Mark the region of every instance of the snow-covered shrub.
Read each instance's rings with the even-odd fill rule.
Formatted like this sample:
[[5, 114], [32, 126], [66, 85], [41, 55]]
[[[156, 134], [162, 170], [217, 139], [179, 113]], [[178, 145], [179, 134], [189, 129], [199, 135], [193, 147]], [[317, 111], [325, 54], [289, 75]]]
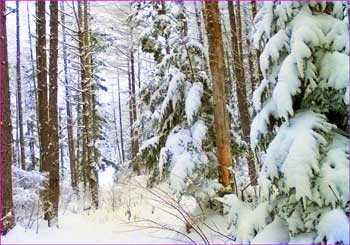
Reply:
[[43, 188], [43, 183], [48, 180], [44, 174], [34, 170], [30, 171], [25, 171], [15, 166], [12, 167], [13, 189], [13, 199], [16, 221], [27, 225], [31, 223], [30, 219], [35, 219], [39, 211], [39, 216], [41, 217], [40, 198], [40, 192]]
[[[209, 80], [207, 74], [203, 72], [205, 63], [204, 59], [205, 55], [201, 44], [190, 39], [188, 32], [186, 11], [182, 2], [142, 2], [133, 4], [134, 11], [130, 17], [130, 23], [138, 27], [144, 27], [140, 37], [143, 52], [152, 54], [156, 63], [154, 81], [142, 91], [141, 96], [144, 101], [140, 119], [137, 123], [139, 127], [145, 128], [145, 132], [141, 132], [141, 137], [144, 141], [135, 160], [139, 165], [144, 166], [151, 172], [150, 184], [163, 179], [168, 179], [172, 190], [180, 196], [185, 192], [198, 193], [203, 197], [203, 189], [211, 192], [215, 189], [213, 183], [209, 183], [205, 177], [216, 178], [215, 158], [211, 157], [206, 147], [212, 144], [213, 140], [210, 136], [213, 127], [212, 119], [209, 115], [211, 109], [208, 96], [211, 92], [208, 88]], [[209, 186], [214, 188], [209, 191]]]
[[[349, 136], [345, 133], [348, 120], [347, 107], [349, 103], [349, 42], [348, 3], [342, 2], [303, 3], [299, 2], [273, 2], [264, 4], [256, 17], [256, 29], [254, 39], [256, 47], [263, 50], [260, 57], [260, 66], [264, 79], [254, 94], [254, 106], [258, 112], [252, 123], [251, 130], [251, 143], [254, 148], [260, 147], [262, 136], [266, 140], [268, 147], [259, 178], [259, 182], [262, 187], [262, 199], [269, 202], [273, 221], [287, 225], [291, 241], [295, 241], [304, 233], [317, 235], [307, 235], [313, 242], [330, 243], [349, 243], [347, 229], [343, 229], [336, 223], [342, 221], [342, 227], [349, 227], [349, 222], [344, 211], [348, 205], [349, 199]], [[261, 234], [257, 235], [253, 242], [270, 242], [263, 239], [268, 231], [263, 230]], [[289, 240], [276, 239], [284, 243]]]

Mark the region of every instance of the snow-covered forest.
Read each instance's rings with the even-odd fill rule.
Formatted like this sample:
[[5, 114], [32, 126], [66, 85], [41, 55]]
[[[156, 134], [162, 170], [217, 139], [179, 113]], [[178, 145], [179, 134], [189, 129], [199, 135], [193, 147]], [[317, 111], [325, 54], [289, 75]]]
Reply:
[[1, 1], [1, 147], [1, 244], [119, 244], [123, 243], [178, 244], [350, 244], [349, 116], [350, 110], [349, 57], [350, 53], [349, 28], [350, 13], [348, 1], [270, 1], [137, 1], [133, 2], [89, 1]]

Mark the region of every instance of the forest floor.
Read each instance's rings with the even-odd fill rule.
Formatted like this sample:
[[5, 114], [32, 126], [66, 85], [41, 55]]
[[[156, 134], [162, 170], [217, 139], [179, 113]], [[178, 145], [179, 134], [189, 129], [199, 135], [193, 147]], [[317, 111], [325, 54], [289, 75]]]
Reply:
[[[61, 244], [70, 244], [74, 243], [87, 244], [145, 243], [150, 244], [163, 243], [205, 243], [204, 239], [211, 243], [233, 243], [226, 236], [216, 232], [219, 231], [225, 234], [229, 234], [224, 217], [216, 213], [207, 213], [204, 218], [203, 215], [195, 216], [197, 205], [193, 199], [184, 197], [181, 203], [175, 202], [166, 185], [162, 185], [152, 189], [144, 188], [145, 180], [143, 176], [131, 178], [126, 184], [120, 183], [116, 185], [103, 184], [100, 190], [100, 209], [96, 211], [85, 210], [79, 206], [79, 201], [71, 201], [61, 204], [58, 227], [48, 228], [45, 220], [36, 221], [31, 228], [27, 229], [19, 224], [5, 236], [1, 240], [1, 244], [46, 244], [50, 243]], [[192, 213], [195, 220], [200, 224], [194, 232], [193, 228], [188, 234], [182, 216]]]

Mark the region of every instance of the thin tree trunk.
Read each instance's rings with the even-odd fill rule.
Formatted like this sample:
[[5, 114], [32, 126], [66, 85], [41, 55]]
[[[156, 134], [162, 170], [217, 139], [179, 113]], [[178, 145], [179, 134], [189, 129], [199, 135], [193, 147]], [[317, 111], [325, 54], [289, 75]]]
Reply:
[[121, 164], [122, 160], [122, 159], [119, 145], [117, 124], [116, 110], [115, 105], [114, 87], [113, 85], [112, 87], [112, 97], [113, 115], [114, 122], [115, 136], [115, 151], [117, 156], [118, 154], [118, 159]]
[[[29, 4], [27, 1], [27, 13], [28, 33], [29, 41], [30, 49], [29, 47], [30, 54], [32, 73], [33, 86], [35, 101], [35, 118], [39, 118], [38, 93], [38, 87], [36, 81], [35, 66], [33, 53], [32, 40], [31, 27], [30, 23], [31, 23], [30, 19], [29, 10]], [[36, 162], [35, 159], [35, 152], [34, 148], [35, 144], [34, 127], [34, 123], [33, 120], [30, 124], [32, 129], [31, 130], [33, 138], [32, 140], [33, 140], [32, 146], [30, 146], [31, 152], [32, 158], [31, 156], [32, 162], [32, 166], [31, 168], [35, 169]], [[37, 133], [37, 137], [39, 148], [39, 154], [41, 157], [41, 149], [40, 144], [41, 146], [40, 139], [40, 133], [39, 124], [38, 120], [34, 120], [35, 122]], [[39, 157], [39, 168], [41, 168], [41, 160]]]
[[1, 100], [1, 109], [0, 118], [1, 116], [0, 132], [2, 141], [1, 154], [2, 158], [1, 161], [2, 169], [1, 173], [2, 175], [1, 192], [2, 212], [1, 227], [2, 235], [5, 235], [15, 224], [15, 219], [13, 209], [12, 187], [11, 152], [11, 132], [12, 128], [11, 123], [10, 97], [9, 78], [8, 63], [7, 42], [5, 6], [5, 1], [0, 1], [1, 21], [1, 31], [2, 64], [1, 66], [2, 70], [1, 89], [2, 93]]
[[125, 159], [124, 143], [123, 134], [122, 115], [121, 107], [121, 104], [120, 93], [121, 95], [120, 88], [119, 72], [119, 70], [117, 76], [119, 77], [117, 78], [118, 84], [118, 103], [119, 121], [120, 138], [121, 146], [122, 160], [124, 163]]
[[223, 184], [225, 191], [230, 192], [232, 191], [232, 177], [229, 169], [231, 166], [231, 142], [229, 129], [228, 114], [226, 107], [225, 78], [225, 72], [224, 55], [222, 33], [220, 23], [220, 15], [218, 6], [218, 2], [205, 2], [206, 26], [208, 38], [209, 50], [209, 63], [212, 76], [214, 94], [213, 98], [214, 108], [214, 119], [216, 138], [217, 156], [219, 167], [219, 181]]
[[137, 70], [138, 84], [138, 88], [139, 90], [137, 91], [140, 91], [141, 87], [141, 59], [140, 50], [138, 47], [137, 52]]
[[78, 181], [77, 174], [77, 167], [75, 154], [73, 134], [73, 119], [71, 103], [71, 98], [69, 88], [68, 71], [67, 56], [66, 37], [66, 33], [64, 7], [64, 2], [61, 2], [61, 19], [62, 25], [63, 47], [62, 46], [63, 55], [64, 72], [65, 90], [66, 103], [67, 123], [67, 128], [68, 144], [69, 158], [70, 162], [71, 178], [71, 184], [74, 192], [77, 192], [78, 184], [77, 186]]
[[[60, 149], [60, 158], [61, 168], [60, 166], [61, 173], [61, 177], [64, 178], [64, 148], [63, 141], [61, 141], [59, 145]], [[62, 122], [62, 110], [64, 109], [60, 108], [59, 109], [59, 122]], [[63, 125], [59, 124], [59, 133], [60, 131], [62, 136], [62, 126]]]
[[128, 62], [128, 82], [129, 100], [129, 104], [128, 102], [129, 108], [129, 113], [130, 131], [130, 137], [131, 141], [130, 148], [131, 155], [130, 159], [134, 158], [133, 157], [133, 147], [134, 143], [133, 141], [134, 137], [133, 124], [134, 123], [133, 118], [134, 120], [133, 113], [132, 95], [132, 87], [131, 74], [131, 70], [130, 59]]
[[[130, 99], [132, 115], [132, 123], [131, 127], [132, 133], [132, 142], [131, 151], [132, 159], [134, 159], [138, 153], [139, 147], [138, 131], [136, 127], [135, 128], [133, 124], [137, 121], [137, 114], [136, 95], [136, 91], [135, 70], [135, 64], [134, 57], [133, 44], [130, 49], [130, 62], [131, 82], [131, 95]], [[140, 174], [140, 171], [139, 166], [135, 166], [136, 168], [137, 173]], [[132, 34], [133, 30], [131, 30], [131, 42], [133, 42], [133, 36]]]
[[236, 89], [238, 106], [241, 124], [242, 133], [244, 141], [247, 143], [248, 147], [247, 152], [247, 157], [250, 180], [252, 185], [257, 185], [256, 171], [253, 153], [249, 145], [249, 132], [250, 118], [248, 108], [246, 89], [245, 78], [242, 61], [243, 61], [241, 49], [241, 40], [239, 40], [241, 36], [241, 26], [239, 14], [240, 13], [239, 8], [240, 7], [239, 2], [234, 9], [233, 3], [229, 0], [228, 4], [231, 29], [232, 47], [236, 85]]
[[48, 220], [50, 226], [52, 225], [52, 221], [57, 222], [58, 215], [59, 195], [59, 152], [58, 119], [57, 96], [58, 89], [57, 76], [57, 70], [58, 48], [58, 1], [51, 1], [50, 4], [50, 56], [49, 73], [50, 77], [49, 82], [49, 119], [50, 131], [49, 156], [50, 167], [49, 182], [49, 200], [53, 207], [53, 213], [52, 218]]
[[16, 62], [16, 70], [17, 92], [17, 98], [18, 104], [17, 102], [18, 114], [19, 137], [20, 151], [20, 161], [21, 167], [24, 171], [26, 169], [25, 158], [25, 151], [23, 127], [23, 120], [22, 103], [22, 99], [21, 78], [21, 62], [20, 58], [21, 54], [20, 49], [20, 33], [19, 12], [19, 0], [17, 0], [16, 3], [16, 53], [17, 57]]
[[[260, 67], [260, 50], [256, 49], [255, 50], [255, 57], [257, 64], [257, 79], [260, 81], [264, 80], [263, 79], [262, 72], [261, 74]], [[251, 1], [251, 12], [253, 20], [253, 24], [254, 23], [254, 19], [257, 13], [257, 5], [256, 1]]]
[[31, 165], [29, 165], [28, 170], [34, 170], [35, 168], [35, 162], [36, 164], [35, 155], [35, 151], [34, 128], [33, 121], [27, 120], [27, 132], [29, 139], [29, 145], [30, 153]]

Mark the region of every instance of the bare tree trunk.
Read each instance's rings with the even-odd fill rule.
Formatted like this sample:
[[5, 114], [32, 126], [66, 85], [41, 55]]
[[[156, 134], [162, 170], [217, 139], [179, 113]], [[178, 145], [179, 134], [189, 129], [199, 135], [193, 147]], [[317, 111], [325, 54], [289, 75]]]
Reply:
[[229, 169], [231, 166], [231, 142], [229, 129], [228, 114], [226, 107], [225, 78], [225, 72], [224, 55], [222, 33], [220, 23], [220, 15], [218, 6], [218, 2], [205, 2], [206, 25], [209, 47], [209, 62], [213, 83], [214, 97], [213, 95], [214, 111], [214, 119], [216, 139], [217, 156], [219, 167], [219, 181], [223, 184], [225, 191], [230, 192], [232, 191], [232, 177]]
[[[30, 19], [29, 10], [29, 4], [27, 1], [27, 20], [28, 34], [30, 49], [29, 47], [30, 52], [30, 56], [32, 72], [32, 76], [35, 104], [34, 102], [35, 108], [35, 118], [39, 118], [38, 96], [38, 87], [36, 81], [35, 67], [34, 60], [32, 42], [32, 36], [30, 24], [31, 23]], [[30, 169], [35, 169], [36, 162], [35, 157], [35, 145], [34, 126], [34, 122], [38, 133], [37, 138], [39, 146], [39, 154], [41, 157], [40, 144], [41, 146], [40, 140], [40, 136], [39, 132], [40, 132], [38, 120], [32, 120], [28, 125], [29, 128], [30, 126], [30, 131], [28, 128], [28, 132], [30, 132], [32, 136], [31, 141], [29, 144], [29, 146], [31, 153], [31, 161], [32, 161]], [[39, 169], [41, 165], [41, 160], [39, 158]]]
[[131, 143], [130, 147], [131, 157], [130, 157], [132, 160], [133, 156], [133, 141], [134, 137], [133, 132], [134, 134], [133, 127], [133, 122], [134, 124], [133, 117], [133, 113], [132, 96], [132, 88], [131, 73], [131, 69], [130, 60], [128, 63], [128, 81], [129, 99], [129, 104], [128, 102], [129, 108], [129, 115], [130, 131], [130, 135]]
[[240, 118], [243, 137], [248, 146], [247, 158], [250, 180], [252, 185], [257, 185], [256, 171], [253, 153], [249, 145], [249, 127], [250, 121], [247, 100], [245, 77], [243, 67], [243, 62], [241, 47], [241, 40], [239, 40], [241, 36], [241, 26], [239, 14], [240, 13], [239, 8], [239, 1], [235, 9], [232, 2], [228, 1], [229, 14], [231, 29], [232, 47], [236, 85], [236, 91], [237, 95], [238, 107]]
[[[88, 184], [87, 181], [88, 176], [87, 157], [87, 151], [88, 153], [87, 144], [87, 130], [85, 125], [84, 116], [86, 108], [85, 103], [85, 98], [84, 83], [86, 79], [86, 70], [84, 64], [84, 55], [85, 50], [84, 45], [84, 27], [82, 2], [78, 0], [78, 18], [77, 22], [78, 26], [79, 46], [80, 60], [80, 67], [81, 65], [80, 72], [81, 77], [80, 80], [82, 93], [77, 97], [79, 97], [78, 102], [78, 116], [80, 124], [79, 126], [81, 137], [77, 137], [82, 139], [82, 156], [81, 161], [83, 176], [83, 180], [84, 192], [86, 192]], [[82, 117], [80, 120], [80, 109], [82, 113]], [[80, 103], [82, 103], [82, 108], [80, 104]]]
[[41, 152], [41, 163], [40, 170], [49, 172], [49, 163], [47, 158], [49, 141], [48, 120], [48, 99], [47, 76], [47, 72], [46, 49], [46, 29], [45, 6], [45, 2], [39, 1], [37, 4], [37, 43], [36, 47], [37, 63], [37, 70], [38, 92], [38, 107], [40, 144]]
[[17, 91], [17, 98], [18, 118], [19, 134], [20, 156], [20, 161], [21, 167], [24, 171], [26, 169], [25, 158], [25, 151], [23, 127], [23, 120], [22, 103], [22, 99], [21, 78], [21, 58], [20, 60], [21, 55], [20, 48], [20, 33], [19, 12], [19, 0], [16, 0], [16, 53], [17, 57], [16, 62], [16, 69]]
[[[247, 50], [248, 54], [248, 61], [249, 71], [250, 83], [251, 93], [253, 93], [255, 89], [257, 77], [255, 76], [256, 74], [255, 70], [256, 59], [255, 52], [251, 44], [250, 34], [248, 28], [249, 24], [246, 19], [250, 19], [250, 13], [247, 9], [252, 6], [248, 2], [243, 8], [243, 16], [246, 16], [243, 21], [244, 21], [244, 25], [242, 27], [244, 26], [245, 34], [245, 49]], [[250, 23], [251, 25], [254, 23]]]
[[[132, 159], [134, 159], [138, 153], [139, 147], [138, 129], [134, 126], [134, 124], [137, 120], [137, 115], [136, 94], [136, 90], [135, 71], [135, 67], [134, 54], [133, 45], [131, 45], [130, 52], [130, 72], [131, 78], [130, 83], [130, 98], [131, 110], [132, 122], [131, 126], [132, 134], [131, 143], [132, 141], [131, 150], [131, 155]], [[136, 165], [134, 165], [134, 169], [135, 169], [138, 175], [140, 175], [140, 167]], [[131, 42], [133, 42], [133, 31], [131, 28]]]
[[67, 56], [66, 37], [66, 33], [64, 7], [64, 2], [61, 2], [61, 19], [62, 25], [63, 47], [62, 46], [63, 53], [64, 72], [65, 88], [66, 105], [67, 121], [67, 128], [68, 144], [69, 158], [70, 162], [71, 178], [71, 184], [74, 191], [77, 193], [78, 189], [77, 167], [75, 154], [73, 134], [73, 119], [71, 103], [71, 98], [69, 88], [68, 71]]
[[30, 155], [31, 163], [28, 167], [28, 170], [34, 170], [35, 168], [36, 159], [35, 158], [35, 149], [34, 130], [34, 125], [33, 121], [27, 120], [27, 134], [29, 138], [29, 143]]
[[98, 208], [98, 181], [97, 168], [94, 155], [95, 155], [94, 142], [93, 113], [92, 86], [91, 59], [90, 40], [89, 36], [88, 15], [88, 5], [87, 1], [82, 2], [84, 6], [83, 15], [83, 30], [81, 27], [83, 46], [83, 52], [81, 57], [82, 61], [82, 69], [83, 111], [84, 124], [85, 128], [85, 132], [87, 163], [89, 186], [91, 197], [92, 204], [94, 208]]
[[120, 89], [119, 70], [118, 72], [118, 79], [117, 77], [118, 85], [118, 104], [119, 120], [120, 138], [121, 146], [122, 160], [124, 163], [125, 159], [124, 143], [123, 134], [122, 115], [121, 107], [121, 103], [120, 94], [121, 94]]
[[10, 98], [9, 78], [8, 65], [7, 40], [6, 25], [5, 5], [5, 1], [0, 1], [1, 21], [1, 25], [2, 34], [1, 32], [2, 64], [1, 66], [2, 70], [1, 89], [2, 93], [1, 106], [1, 113], [0, 115], [2, 124], [1, 122], [0, 126], [1, 128], [0, 132], [2, 141], [1, 154], [2, 157], [1, 162], [2, 168], [1, 175], [2, 173], [1, 194], [2, 209], [1, 222], [1, 232], [4, 236], [15, 224], [15, 219], [13, 209], [12, 187], [11, 152], [11, 132], [12, 128], [11, 123]]
[[113, 115], [114, 124], [115, 134], [115, 151], [117, 156], [118, 154], [118, 159], [121, 164], [122, 160], [122, 159], [119, 145], [117, 124], [116, 110], [115, 105], [114, 87], [113, 85], [112, 87], [112, 97]]
[[[61, 168], [60, 166], [61, 173], [61, 177], [64, 178], [64, 144], [62, 140], [59, 145], [60, 149], [60, 160]], [[58, 119], [60, 123], [61, 121], [62, 123], [62, 112], [63, 108], [59, 108], [59, 115]], [[61, 139], [62, 131], [62, 125], [61, 123], [59, 124], [59, 128], [60, 136], [59, 136]]]
[[[199, 10], [204, 8], [198, 7], [197, 2], [198, 1], [194, 1], [195, 12], [197, 28], [198, 28], [198, 35], [199, 41], [204, 47], [205, 43], [202, 27], [201, 23], [204, 17], [204, 14], [201, 15], [202, 11]], [[204, 62], [203, 69], [204, 67], [206, 71], [209, 72], [208, 62], [207, 57], [206, 58], [204, 53], [202, 59], [203, 57]], [[203, 4], [202, 2], [201, 4]]]
[[49, 157], [50, 166], [49, 183], [49, 199], [52, 206], [53, 210], [52, 218], [49, 218], [48, 222], [50, 227], [52, 225], [52, 221], [57, 222], [58, 215], [59, 195], [59, 144], [58, 129], [59, 131], [58, 122], [57, 93], [58, 92], [57, 73], [58, 45], [58, 1], [51, 1], [50, 4], [50, 56], [49, 73], [50, 77], [49, 82], [49, 120], [50, 130]]
[[[256, 49], [255, 50], [255, 57], [257, 64], [258, 68], [257, 71], [257, 75], [259, 82], [263, 80], [263, 78], [262, 74], [260, 70], [260, 50]], [[251, 12], [253, 20], [254, 23], [254, 19], [257, 13], [257, 5], [256, 1], [252, 0], [254, 1], [251, 1]]]

